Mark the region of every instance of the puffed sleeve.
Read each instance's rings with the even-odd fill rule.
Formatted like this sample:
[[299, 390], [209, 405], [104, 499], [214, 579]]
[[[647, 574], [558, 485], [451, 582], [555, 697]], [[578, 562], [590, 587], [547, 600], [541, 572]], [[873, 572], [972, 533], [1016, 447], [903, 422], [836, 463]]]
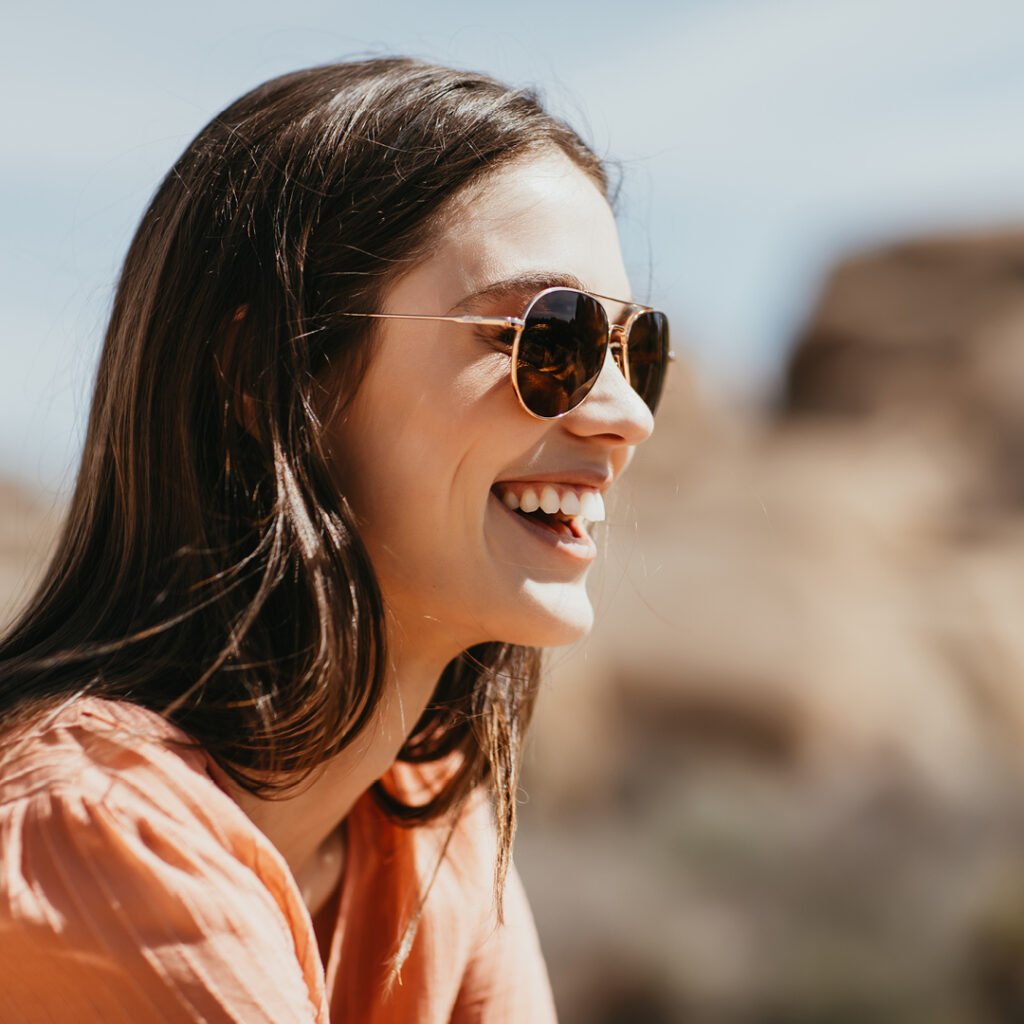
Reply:
[[0, 888], [0, 1020], [31, 1024], [65, 1020], [83, 1024], [178, 1022], [305, 1024], [327, 1021], [326, 1004], [303, 970], [311, 951], [297, 947], [295, 931], [260, 871], [259, 852], [240, 858], [219, 832], [178, 806], [166, 813], [147, 795], [116, 784], [104, 799], [90, 788], [71, 785], [39, 791], [6, 807], [0, 823], [3, 879]]

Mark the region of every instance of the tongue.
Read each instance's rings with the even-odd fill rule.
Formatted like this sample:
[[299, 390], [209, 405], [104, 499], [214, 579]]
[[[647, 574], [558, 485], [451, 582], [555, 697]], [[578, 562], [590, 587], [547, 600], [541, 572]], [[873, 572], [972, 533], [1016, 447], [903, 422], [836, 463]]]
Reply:
[[517, 510], [519, 514], [555, 532], [570, 535], [572, 534], [571, 528], [565, 521], [557, 517], [557, 514], [548, 514], [539, 509], [531, 513], [526, 513], [521, 510]]

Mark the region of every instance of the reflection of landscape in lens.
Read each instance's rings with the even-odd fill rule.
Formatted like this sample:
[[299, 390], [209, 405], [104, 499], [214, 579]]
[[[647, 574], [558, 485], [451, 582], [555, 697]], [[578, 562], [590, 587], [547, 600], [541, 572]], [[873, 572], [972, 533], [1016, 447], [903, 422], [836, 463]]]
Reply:
[[518, 386], [523, 400], [532, 411], [541, 416], [555, 416], [567, 412], [580, 403], [593, 386], [602, 368], [607, 347], [608, 321], [602, 305], [590, 296], [567, 289], [558, 289], [542, 295], [528, 309], [520, 341], [516, 370]]

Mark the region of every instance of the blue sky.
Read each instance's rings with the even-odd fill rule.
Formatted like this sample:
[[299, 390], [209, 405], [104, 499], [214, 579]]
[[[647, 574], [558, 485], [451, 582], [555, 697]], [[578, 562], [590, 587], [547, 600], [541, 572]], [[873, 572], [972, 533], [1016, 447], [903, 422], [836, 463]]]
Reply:
[[159, 5], [110, 1], [77, 5], [8, 1], [0, 47], [0, 222], [4, 226], [0, 252], [0, 473], [55, 491], [68, 486], [79, 448], [95, 360], [120, 260], [148, 197], [185, 144], [214, 113], [258, 81], [296, 67], [371, 53], [402, 52], [490, 72], [510, 82], [539, 84], [552, 108], [580, 126], [601, 153], [623, 161], [625, 177], [620, 226], [636, 293], [670, 311], [681, 342], [714, 386], [756, 391], [772, 387], [789, 341], [829, 264], [847, 249], [918, 232], [1024, 223], [1024, 5], [1017, 0], [716, 0], [624, 4], [518, 2], [512, 7], [449, 2], [368, 4], [215, 0]]

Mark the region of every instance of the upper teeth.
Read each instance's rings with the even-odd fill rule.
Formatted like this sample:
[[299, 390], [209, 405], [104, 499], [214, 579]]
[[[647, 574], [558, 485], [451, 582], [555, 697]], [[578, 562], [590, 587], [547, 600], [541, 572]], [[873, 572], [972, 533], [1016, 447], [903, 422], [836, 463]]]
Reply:
[[603, 498], [599, 491], [588, 489], [559, 488], [549, 483], [537, 488], [528, 485], [518, 494], [510, 488], [503, 490], [502, 501], [510, 509], [531, 513], [540, 509], [549, 514], [561, 513], [570, 517], [580, 516], [592, 522], [605, 521], [605, 508]]

